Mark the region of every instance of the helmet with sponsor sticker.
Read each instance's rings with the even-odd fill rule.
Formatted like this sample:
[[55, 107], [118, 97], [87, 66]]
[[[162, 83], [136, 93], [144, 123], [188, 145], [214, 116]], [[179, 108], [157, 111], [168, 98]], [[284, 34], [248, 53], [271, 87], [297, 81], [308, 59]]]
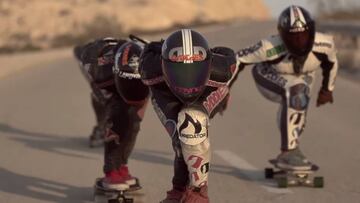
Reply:
[[118, 92], [126, 102], [130, 103], [134, 103], [141, 102], [147, 97], [148, 93], [148, 88], [142, 83], [138, 69], [139, 67], [139, 60], [142, 49], [137, 43], [133, 42], [126, 42], [119, 47], [116, 52], [115, 57], [115, 63], [113, 67], [113, 72], [115, 76], [115, 84]]
[[165, 80], [171, 91], [184, 103], [193, 103], [202, 93], [209, 78], [211, 61], [211, 53], [206, 39], [198, 32], [188, 29], [182, 29], [171, 34], [165, 41], [162, 46], [162, 51], [161, 55], [162, 61], [162, 69]]
[[296, 56], [306, 56], [310, 52], [312, 48], [314, 43], [315, 33], [315, 23], [308, 11], [303, 8], [299, 6], [294, 6], [294, 5], [285, 9], [280, 15], [278, 22], [278, 32], [286, 47], [290, 53]]
[[113, 80], [112, 68], [114, 63], [114, 48], [118, 45], [118, 40], [111, 38], [102, 38], [90, 43], [85, 47], [81, 57], [84, 64], [89, 64], [89, 66], [86, 66], [86, 70], [91, 77], [92, 81], [99, 84], [104, 83], [108, 81]]

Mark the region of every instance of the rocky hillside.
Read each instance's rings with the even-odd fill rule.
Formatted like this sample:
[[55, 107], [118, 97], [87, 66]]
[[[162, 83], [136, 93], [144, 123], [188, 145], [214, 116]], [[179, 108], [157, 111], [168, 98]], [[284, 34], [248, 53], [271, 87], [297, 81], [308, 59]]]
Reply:
[[119, 36], [132, 32], [154, 32], [171, 28], [177, 26], [196, 24], [215, 23], [225, 22], [237, 19], [245, 19], [262, 20], [268, 18], [269, 12], [262, 0], [165, 0], [63, 0], [59, 1], [51, 0], [0, 0], [0, 50], [3, 52], [28, 49], [40, 49], [67, 45], [77, 42], [87, 40], [94, 37], [108, 35]]

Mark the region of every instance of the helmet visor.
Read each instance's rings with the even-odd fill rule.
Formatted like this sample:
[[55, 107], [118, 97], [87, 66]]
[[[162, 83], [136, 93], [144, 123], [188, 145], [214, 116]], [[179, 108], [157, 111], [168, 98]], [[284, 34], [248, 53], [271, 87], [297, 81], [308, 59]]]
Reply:
[[180, 63], [174, 62], [167, 60], [163, 60], [162, 67], [163, 65], [163, 71], [165, 75], [166, 80], [169, 86], [173, 93], [180, 97], [184, 99], [189, 98], [193, 98], [199, 96], [202, 92], [209, 78], [210, 68], [210, 60], [200, 61], [202, 62], [186, 63]]
[[288, 33], [284, 34], [283, 39], [286, 45], [286, 46], [290, 53], [301, 56], [309, 53], [313, 45], [313, 36], [310, 32], [309, 30], [306, 30], [302, 32], [286, 32]]

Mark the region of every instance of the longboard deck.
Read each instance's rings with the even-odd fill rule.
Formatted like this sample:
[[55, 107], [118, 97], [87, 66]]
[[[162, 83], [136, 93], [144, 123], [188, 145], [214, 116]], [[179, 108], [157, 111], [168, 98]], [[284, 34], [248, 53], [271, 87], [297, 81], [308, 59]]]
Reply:
[[277, 161], [276, 159], [270, 159], [269, 162], [271, 164], [275, 167], [273, 168], [279, 169], [281, 171], [288, 172], [286, 173], [301, 174], [309, 174], [314, 173], [314, 172], [319, 170], [319, 166], [318, 166], [314, 164], [312, 164], [310, 169], [308, 170], [299, 170], [286, 168], [280, 167], [278, 166]]
[[283, 188], [285, 188], [291, 186], [308, 186], [312, 187], [321, 188], [324, 186], [324, 178], [320, 176], [312, 178], [311, 175], [312, 174], [318, 170], [320, 170], [318, 166], [314, 164], [312, 165], [311, 169], [307, 170], [295, 170], [286, 168], [278, 167], [276, 159], [272, 159], [268, 161], [275, 167], [273, 168], [265, 168], [265, 178], [270, 179], [274, 179], [278, 183], [278, 187]]
[[142, 203], [144, 194], [140, 193], [139, 191], [141, 188], [141, 186], [137, 186], [133, 188], [131, 188], [127, 190], [111, 190], [103, 188], [98, 182], [102, 179], [100, 178], [96, 180], [94, 188], [94, 195], [95, 203], [114, 203], [112, 202], [121, 203]]

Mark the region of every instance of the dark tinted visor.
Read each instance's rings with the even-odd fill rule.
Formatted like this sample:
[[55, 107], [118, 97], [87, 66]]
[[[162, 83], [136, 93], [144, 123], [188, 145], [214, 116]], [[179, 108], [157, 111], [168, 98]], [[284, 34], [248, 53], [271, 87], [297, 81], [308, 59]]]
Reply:
[[312, 47], [313, 39], [309, 30], [306, 30], [302, 32], [286, 32], [288, 33], [284, 34], [283, 39], [286, 45], [286, 46], [291, 53], [298, 55], [303, 55], [308, 53]]
[[172, 62], [168, 60], [163, 60], [163, 70], [167, 80], [168, 84], [172, 90], [176, 91], [178, 95], [179, 94], [184, 95], [190, 95], [197, 94], [202, 91], [204, 87], [208, 80], [210, 71], [210, 60], [200, 61], [202, 62], [186, 63], [182, 63]]

